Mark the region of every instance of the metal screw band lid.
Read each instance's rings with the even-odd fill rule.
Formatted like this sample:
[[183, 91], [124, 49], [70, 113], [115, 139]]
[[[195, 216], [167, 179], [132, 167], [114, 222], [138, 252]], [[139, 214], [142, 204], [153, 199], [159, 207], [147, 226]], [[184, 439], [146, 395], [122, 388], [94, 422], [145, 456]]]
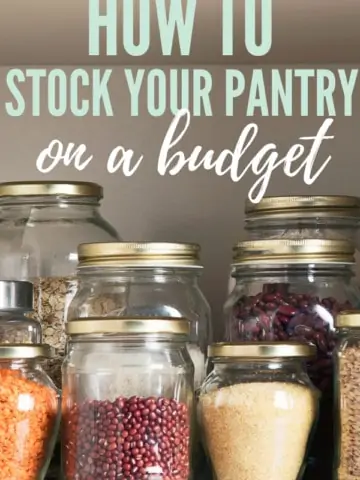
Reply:
[[294, 196], [264, 197], [259, 203], [255, 204], [248, 200], [245, 205], [245, 213], [248, 219], [265, 216], [285, 216], [298, 215], [302, 213], [306, 216], [318, 215], [320, 213], [344, 217], [360, 217], [360, 197], [338, 196], [329, 195], [327, 196]]
[[0, 310], [18, 310], [31, 311], [33, 308], [33, 284], [29, 282], [25, 281], [10, 281], [0, 280]]
[[355, 310], [351, 311], [345, 311], [341, 312], [336, 316], [335, 321], [335, 327], [338, 328], [345, 328], [349, 327], [360, 328], [360, 311], [358, 310]]
[[45, 182], [30, 181], [26, 182], [16, 182], [0, 183], [0, 197], [34, 196], [53, 196], [76, 197], [95, 197], [100, 200], [103, 196], [103, 190], [101, 186], [95, 183], [87, 182], [52, 182]]
[[345, 240], [331, 240], [313, 239], [291, 240], [280, 239], [278, 240], [259, 240], [240, 242], [234, 248], [233, 265], [255, 264], [309, 264], [320, 263], [318, 264], [337, 263], [351, 264], [355, 263], [354, 255], [355, 253], [355, 247], [349, 242]]
[[201, 268], [200, 257], [200, 245], [188, 243], [144, 242], [110, 242], [104, 243], [81, 244], [78, 248], [79, 268], [91, 266], [105, 266], [144, 267], [188, 267]]
[[66, 325], [66, 334], [71, 335], [112, 334], [163, 334], [184, 335], [188, 336], [190, 333], [190, 322], [182, 318], [160, 318], [146, 317], [120, 318], [118, 317], [114, 318], [98, 318], [76, 319], [69, 321]]
[[19, 359], [17, 360], [25, 359], [46, 358], [50, 358], [54, 356], [55, 350], [48, 345], [44, 344], [8, 344], [4, 345], [0, 345], [0, 359]]
[[273, 342], [244, 342], [235, 344], [225, 343], [217, 343], [213, 344], [208, 347], [208, 356], [211, 358], [227, 358], [250, 359], [264, 359], [287, 358], [308, 358], [316, 355], [316, 346], [294, 342], [285, 343]]

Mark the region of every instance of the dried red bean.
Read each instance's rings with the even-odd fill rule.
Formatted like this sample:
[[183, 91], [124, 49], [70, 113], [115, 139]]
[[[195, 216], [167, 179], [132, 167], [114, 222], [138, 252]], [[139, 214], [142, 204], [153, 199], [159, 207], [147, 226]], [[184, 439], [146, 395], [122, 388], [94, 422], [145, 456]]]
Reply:
[[188, 480], [190, 471], [189, 463], [190, 459], [190, 415], [187, 406], [173, 399], [133, 397], [129, 398], [117, 398], [114, 402], [104, 401], [87, 401], [75, 405], [63, 416], [63, 452], [65, 476], [66, 480], [112, 479], [121, 480], [156, 480], [160, 479], [175, 480]]
[[313, 382], [322, 392], [317, 430], [314, 437], [311, 456], [315, 458], [315, 467], [308, 469], [305, 475], [305, 480], [328, 480], [332, 475], [333, 443], [333, 374], [332, 353], [335, 343], [334, 318], [339, 311], [352, 309], [350, 302], [339, 303], [335, 298], [331, 297], [320, 299], [309, 294], [294, 293], [290, 292], [288, 284], [272, 284], [263, 285], [263, 291], [254, 296], [242, 296], [235, 306], [232, 313], [230, 329], [227, 333], [229, 341], [245, 340], [254, 341], [302, 341], [315, 344], [317, 348], [317, 357], [315, 361], [308, 365], [308, 373]]

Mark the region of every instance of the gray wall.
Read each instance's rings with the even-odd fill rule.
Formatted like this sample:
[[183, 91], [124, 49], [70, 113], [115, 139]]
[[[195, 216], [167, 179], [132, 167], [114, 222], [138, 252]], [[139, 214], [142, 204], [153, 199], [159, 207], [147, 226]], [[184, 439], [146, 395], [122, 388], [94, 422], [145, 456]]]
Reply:
[[[234, 185], [228, 177], [218, 177], [212, 172], [199, 171], [195, 173], [184, 172], [174, 177], [160, 177], [156, 170], [159, 148], [172, 117], [170, 113], [158, 119], [149, 117], [144, 110], [138, 119], [129, 116], [129, 98], [121, 66], [117, 68], [111, 85], [113, 103], [116, 108], [116, 116], [112, 118], [76, 118], [72, 117], [54, 118], [44, 115], [36, 119], [28, 115], [18, 118], [7, 117], [4, 108], [0, 115], [2, 181], [41, 179], [69, 179], [101, 182], [105, 189], [103, 212], [126, 240], [196, 241], [202, 245], [205, 268], [203, 287], [213, 308], [214, 324], [219, 328], [221, 321], [221, 310], [227, 287], [227, 277], [233, 243], [244, 237], [243, 224], [243, 207], [247, 192], [255, 179], [250, 173], [239, 183]], [[301, 178], [287, 179], [279, 172], [273, 176], [268, 194], [342, 194], [359, 195], [358, 147], [360, 111], [360, 92], [356, 91], [353, 117], [344, 118], [340, 115], [336, 118], [331, 130], [336, 139], [327, 142], [320, 151], [319, 161], [331, 154], [334, 158], [318, 181], [311, 188], [304, 185]], [[217, 116], [205, 118], [193, 118], [191, 128], [181, 144], [184, 151], [190, 153], [194, 145], [202, 144], [205, 148], [217, 151], [234, 146], [243, 127], [253, 120], [244, 116], [244, 101], [239, 101], [235, 118], [226, 118], [223, 113], [224, 81], [224, 67], [210, 67], [214, 81], [213, 108]], [[276, 142], [284, 155], [289, 146], [295, 143], [299, 136], [315, 135], [323, 120], [313, 113], [308, 117], [301, 117], [297, 112], [293, 117], [255, 118], [261, 130], [256, 143], [258, 148], [269, 142]], [[65, 142], [85, 143], [96, 158], [83, 173], [61, 167], [46, 177], [35, 170], [35, 161], [40, 151], [55, 137]], [[120, 143], [145, 155], [145, 160], [134, 177], [126, 178], [119, 172], [111, 175], [106, 172], [106, 159], [111, 149]], [[0, 98], [2, 104], [10, 99], [5, 83], [6, 68], [0, 68]], [[338, 90], [336, 101], [340, 111], [343, 104], [342, 91]], [[298, 113], [299, 91], [294, 91], [294, 107]], [[315, 105], [316, 97], [311, 91], [311, 106]], [[23, 90], [29, 99], [31, 91], [29, 86]], [[250, 160], [250, 151], [244, 164]]]

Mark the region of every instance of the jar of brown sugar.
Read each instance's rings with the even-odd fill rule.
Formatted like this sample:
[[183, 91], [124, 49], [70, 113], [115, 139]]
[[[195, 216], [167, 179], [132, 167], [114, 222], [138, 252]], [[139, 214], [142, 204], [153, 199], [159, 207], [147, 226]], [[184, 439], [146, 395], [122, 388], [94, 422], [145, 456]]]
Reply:
[[305, 361], [317, 354], [315, 347], [294, 342], [280, 344], [267, 342], [262, 344], [251, 343], [225, 344], [215, 344], [209, 347], [209, 356], [214, 367], [202, 386], [199, 401], [198, 412], [207, 451], [217, 480], [301, 480], [310, 436], [317, 415], [319, 394], [307, 375]]
[[189, 322], [183, 319], [155, 318], [138, 318], [105, 318], [73, 320], [66, 325], [69, 336], [68, 354], [63, 365], [63, 402], [62, 439], [64, 480], [86, 480], [93, 478], [156, 480], [160, 479], [177, 480], [189, 480], [191, 476], [191, 452], [193, 421], [193, 392], [194, 368], [186, 346], [190, 332]]
[[49, 357], [52, 353], [51, 349], [44, 345], [22, 345], [9, 344], [0, 346], [0, 421], [1, 429], [0, 440], [0, 480], [44, 480], [54, 447], [57, 435], [60, 418], [60, 396], [58, 390], [39, 364], [39, 360]]
[[334, 480], [360, 480], [360, 413], [359, 396], [360, 374], [360, 311], [344, 311], [339, 314], [336, 319], [336, 325], [339, 335], [339, 339], [335, 351], [335, 403], [336, 419], [335, 424], [337, 427], [335, 432], [336, 436], [336, 443], [334, 467]]

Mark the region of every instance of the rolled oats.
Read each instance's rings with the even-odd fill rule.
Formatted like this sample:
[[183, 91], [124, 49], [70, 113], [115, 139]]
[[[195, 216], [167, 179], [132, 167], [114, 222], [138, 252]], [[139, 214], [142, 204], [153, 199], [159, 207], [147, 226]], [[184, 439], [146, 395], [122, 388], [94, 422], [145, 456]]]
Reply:
[[44, 361], [44, 367], [58, 388], [61, 388], [61, 366], [65, 353], [66, 343], [65, 324], [67, 320], [67, 312], [69, 304], [76, 292], [77, 280], [73, 277], [39, 277], [32, 280], [34, 285], [34, 312], [33, 316], [41, 323], [42, 328], [43, 342], [50, 345], [56, 349], [56, 357]]

